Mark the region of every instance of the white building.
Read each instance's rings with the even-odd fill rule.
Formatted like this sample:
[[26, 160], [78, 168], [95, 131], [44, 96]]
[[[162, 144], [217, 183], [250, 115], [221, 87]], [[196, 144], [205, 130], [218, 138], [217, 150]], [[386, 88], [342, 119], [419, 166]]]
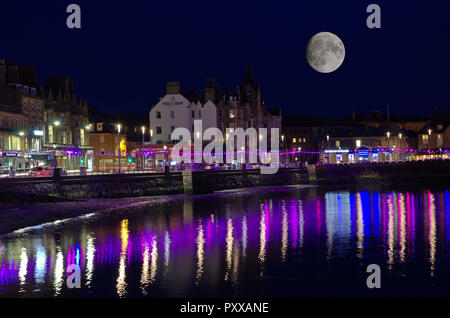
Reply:
[[150, 110], [150, 134], [152, 143], [171, 143], [171, 134], [174, 129], [181, 127], [191, 130], [192, 138], [194, 138], [194, 120], [202, 120], [202, 126], [203, 132], [210, 127], [217, 127], [217, 111], [216, 106], [213, 102], [208, 100], [203, 105], [195, 93], [190, 91], [181, 92], [179, 82], [167, 82], [167, 94]]

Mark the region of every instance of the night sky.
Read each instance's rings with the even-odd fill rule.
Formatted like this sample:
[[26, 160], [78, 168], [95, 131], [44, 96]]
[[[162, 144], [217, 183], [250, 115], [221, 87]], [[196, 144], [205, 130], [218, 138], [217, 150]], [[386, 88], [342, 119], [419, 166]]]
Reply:
[[[221, 88], [234, 88], [241, 83], [247, 66], [253, 66], [256, 79], [261, 85], [263, 97], [269, 107], [282, 107], [284, 114], [292, 113], [341, 116], [355, 111], [362, 113], [375, 109], [385, 110], [389, 104], [392, 113], [429, 115], [435, 106], [443, 110], [450, 110], [450, 0], [420, 1], [253, 1], [248, 0], [136, 1], [104, 1], [55, 1], [3, 1], [1, 5], [1, 28], [0, 57], [24, 65], [35, 64], [39, 81], [44, 81], [47, 75], [56, 74], [71, 76], [74, 80], [77, 95], [105, 112], [137, 112], [146, 113], [164, 92], [166, 81], [180, 81], [183, 89], [194, 89], [200, 92], [207, 77], [214, 76]], [[318, 74], [306, 63], [305, 48], [311, 36], [322, 31], [333, 32], [341, 38], [346, 48], [346, 58], [340, 69], [330, 74]], [[66, 27], [66, 6], [71, 3], [80, 4], [82, 13], [82, 30], [71, 30]], [[366, 25], [366, 6], [371, 3], [378, 3], [382, 10], [382, 29], [368, 29]]]

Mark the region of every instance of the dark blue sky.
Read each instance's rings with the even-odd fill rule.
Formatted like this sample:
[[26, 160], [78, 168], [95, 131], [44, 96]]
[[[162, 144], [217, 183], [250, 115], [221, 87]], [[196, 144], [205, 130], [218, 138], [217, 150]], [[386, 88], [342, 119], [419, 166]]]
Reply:
[[[44, 80], [49, 73], [73, 76], [77, 94], [102, 110], [112, 112], [147, 112], [164, 91], [166, 81], [180, 80], [182, 88], [201, 90], [207, 77], [215, 76], [221, 88], [234, 88], [242, 82], [247, 64], [253, 67], [257, 81], [261, 84], [263, 97], [270, 107], [282, 107], [284, 113], [305, 113], [340, 116], [354, 111], [365, 112], [390, 106], [392, 113], [419, 114], [428, 115], [435, 106], [443, 110], [450, 108], [450, 0], [420, 1], [297, 1], [203, 0], [181, 1], [176, 0], [80, 1], [45, 0], [41, 1], [10, 1], [2, 4], [0, 57], [22, 64], [36, 64], [39, 80]], [[311, 69], [305, 60], [305, 48], [311, 36], [322, 31], [328, 31], [340, 36], [346, 48], [346, 59], [339, 70], [331, 74], [320, 74]], [[80, 4], [82, 11], [82, 30], [69, 30], [66, 26], [66, 6], [71, 3]], [[382, 9], [382, 30], [369, 30], [366, 25], [366, 6], [371, 3], [378, 3]]]

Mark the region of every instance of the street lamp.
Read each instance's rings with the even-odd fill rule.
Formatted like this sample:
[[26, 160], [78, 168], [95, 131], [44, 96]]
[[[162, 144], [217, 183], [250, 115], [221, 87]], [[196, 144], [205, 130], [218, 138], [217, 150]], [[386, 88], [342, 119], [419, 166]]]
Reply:
[[428, 143], [428, 148], [431, 153], [431, 139], [432, 129], [428, 129], [428, 136], [429, 134]]
[[120, 135], [121, 131], [121, 125], [119, 124], [117, 125], [118, 135], [118, 149], [119, 153], [118, 160], [119, 158], [118, 165], [118, 174], [120, 174], [121, 162], [121, 139]]
[[141, 148], [142, 157], [141, 155], [142, 161], [142, 169], [144, 169], [144, 151], [145, 135], [146, 127], [144, 126], [141, 127], [142, 135], [142, 150]]

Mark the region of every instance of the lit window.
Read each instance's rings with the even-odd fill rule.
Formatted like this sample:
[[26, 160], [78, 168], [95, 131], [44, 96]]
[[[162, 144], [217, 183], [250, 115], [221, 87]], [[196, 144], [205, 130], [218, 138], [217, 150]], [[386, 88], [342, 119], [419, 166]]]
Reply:
[[303, 138], [303, 143], [306, 143], [306, 138]]
[[294, 137], [292, 141], [294, 142], [292, 143], [294, 143], [298, 142], [297, 141], [296, 137], [295, 139]]
[[338, 140], [337, 139], [335, 143], [337, 148], [340, 148], [340, 141]]
[[361, 140], [356, 140], [356, 147], [361, 147]]
[[231, 109], [229, 115], [230, 118], [234, 118], [235, 116], [234, 111], [235, 110]]

